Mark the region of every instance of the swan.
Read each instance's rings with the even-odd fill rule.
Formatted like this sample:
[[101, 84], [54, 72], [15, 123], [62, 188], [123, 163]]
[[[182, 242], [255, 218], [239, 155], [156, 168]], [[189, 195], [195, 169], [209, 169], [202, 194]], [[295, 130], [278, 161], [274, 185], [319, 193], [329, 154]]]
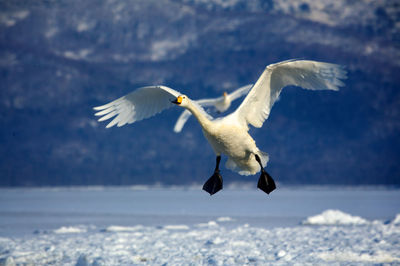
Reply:
[[175, 105], [186, 109], [197, 119], [207, 140], [216, 154], [216, 166], [213, 174], [204, 184], [203, 189], [211, 195], [215, 194], [223, 188], [223, 181], [219, 167], [222, 153], [228, 157], [226, 167], [243, 175], [253, 175], [261, 171], [257, 187], [268, 194], [276, 188], [275, 182], [265, 169], [269, 158], [268, 154], [260, 150], [248, 132], [250, 125], [259, 129], [268, 117], [271, 109], [283, 88], [289, 85], [294, 85], [311, 90], [332, 90], [337, 91], [344, 84], [341, 80], [346, 78], [346, 71], [339, 65], [328, 63], [306, 60], [288, 60], [267, 66], [237, 109], [224, 117], [214, 119], [195, 101], [191, 101], [189, 97], [175, 90], [165, 86], [149, 86], [140, 88], [105, 105], [94, 107], [95, 115], [100, 117], [97, 121], [103, 121], [115, 117], [107, 124], [106, 129], [115, 126], [120, 127], [152, 116], [166, 109]]
[[[222, 96], [217, 98], [205, 99], [201, 99], [194, 101], [198, 104], [203, 107], [213, 107], [220, 113], [224, 112], [231, 106], [231, 102], [243, 96], [248, 93], [253, 84], [249, 84], [244, 86], [243, 86], [230, 93], [224, 92]], [[174, 132], [179, 133], [191, 115], [189, 110], [185, 109], [178, 118], [176, 123], [174, 127]]]

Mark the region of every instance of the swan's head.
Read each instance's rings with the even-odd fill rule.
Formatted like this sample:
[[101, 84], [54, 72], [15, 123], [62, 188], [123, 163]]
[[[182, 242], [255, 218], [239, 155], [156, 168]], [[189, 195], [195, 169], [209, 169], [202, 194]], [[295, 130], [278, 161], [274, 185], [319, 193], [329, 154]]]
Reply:
[[189, 99], [186, 95], [182, 95], [178, 96], [174, 101], [171, 102], [173, 103], [180, 106], [184, 107], [188, 105]]
[[224, 92], [223, 95], [225, 98], [229, 95], [228, 94], [227, 92]]

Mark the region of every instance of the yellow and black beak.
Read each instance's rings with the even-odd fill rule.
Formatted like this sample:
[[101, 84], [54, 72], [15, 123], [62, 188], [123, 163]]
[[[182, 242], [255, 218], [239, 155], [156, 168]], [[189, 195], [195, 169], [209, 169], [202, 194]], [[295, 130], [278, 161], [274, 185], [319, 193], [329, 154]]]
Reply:
[[171, 101], [171, 102], [178, 105], [182, 103], [182, 98], [183, 97], [179, 96], [175, 99], [177, 100]]

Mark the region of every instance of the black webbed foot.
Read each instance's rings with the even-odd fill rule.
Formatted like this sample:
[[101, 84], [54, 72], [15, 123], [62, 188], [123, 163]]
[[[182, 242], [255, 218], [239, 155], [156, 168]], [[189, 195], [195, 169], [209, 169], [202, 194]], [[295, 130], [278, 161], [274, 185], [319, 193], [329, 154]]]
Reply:
[[257, 187], [263, 191], [268, 194], [277, 188], [274, 181], [270, 175], [263, 169], [262, 169], [260, 177], [258, 181], [258, 183]]
[[223, 188], [223, 181], [222, 177], [219, 172], [220, 171], [215, 171], [213, 175], [207, 180], [203, 186], [203, 189], [211, 195], [215, 194]]
[[260, 159], [258, 155], [256, 153], [255, 156], [257, 162], [258, 162], [261, 168], [261, 173], [260, 177], [258, 181], [257, 187], [263, 191], [268, 194], [272, 192], [272, 191], [276, 189], [276, 186], [274, 181], [272, 177], [265, 171], [263, 167]]
[[219, 165], [221, 160], [221, 156], [219, 155], [217, 155], [216, 160], [216, 166], [214, 172], [214, 174], [207, 180], [203, 186], [203, 189], [211, 195], [215, 194], [223, 188], [223, 180], [221, 174], [220, 176]]

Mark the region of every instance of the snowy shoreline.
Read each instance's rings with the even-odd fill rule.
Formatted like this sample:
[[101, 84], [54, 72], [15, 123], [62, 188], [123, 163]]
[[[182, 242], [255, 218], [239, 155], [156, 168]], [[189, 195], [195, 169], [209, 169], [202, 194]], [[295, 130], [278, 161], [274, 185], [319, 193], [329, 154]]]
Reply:
[[[400, 213], [391, 222], [371, 221], [335, 210], [327, 210], [322, 213], [306, 219], [302, 225], [290, 228], [278, 227], [271, 230], [249, 226], [248, 224], [239, 225], [229, 230], [226, 224], [234, 221], [229, 217], [221, 217], [217, 220], [193, 226], [174, 224], [156, 227], [140, 225], [134, 226], [119, 226], [113, 225], [100, 230], [94, 226], [81, 226], [61, 227], [53, 231], [38, 233], [29, 237], [15, 238], [0, 237], [0, 261], [5, 265], [31, 264], [36, 265], [52, 264], [73, 265], [160, 265], [164, 264], [181, 265], [191, 264], [202, 265], [235, 265], [239, 264], [260, 265], [275, 263], [284, 265], [293, 263], [310, 264], [329, 264], [333, 262], [342, 264], [363, 265], [381, 263], [400, 264]], [[337, 217], [335, 223], [331, 223], [332, 213]]]
[[82, 266], [107, 265], [278, 265], [306, 264], [317, 265], [372, 265], [381, 263], [400, 266], [400, 193], [399, 189], [324, 187], [284, 187], [268, 195], [254, 189], [236, 189], [228, 188], [211, 197], [199, 189], [185, 188], [165, 188], [97, 187], [79, 188], [1, 189], [0, 197], [0, 265], [78, 265]]

